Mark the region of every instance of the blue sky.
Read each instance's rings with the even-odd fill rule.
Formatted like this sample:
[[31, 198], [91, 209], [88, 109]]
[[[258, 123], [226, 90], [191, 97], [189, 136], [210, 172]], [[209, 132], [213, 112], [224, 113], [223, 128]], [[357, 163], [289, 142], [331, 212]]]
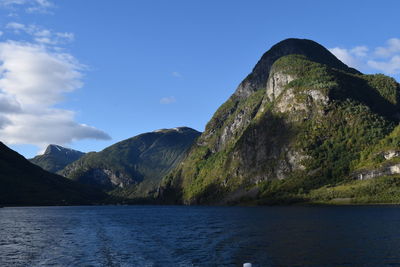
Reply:
[[252, 1], [195, 1], [173, 0], [169, 1], [89, 0], [0, 0], [0, 140], [27, 157], [33, 156], [40, 151], [49, 143], [56, 143], [83, 151], [98, 151], [118, 141], [155, 129], [188, 126], [201, 131], [216, 110], [234, 91], [239, 83], [251, 70], [263, 53], [277, 42], [290, 37], [313, 39], [328, 48], [347, 63], [367, 73], [383, 72], [400, 80], [400, 29], [398, 21], [399, 1]]

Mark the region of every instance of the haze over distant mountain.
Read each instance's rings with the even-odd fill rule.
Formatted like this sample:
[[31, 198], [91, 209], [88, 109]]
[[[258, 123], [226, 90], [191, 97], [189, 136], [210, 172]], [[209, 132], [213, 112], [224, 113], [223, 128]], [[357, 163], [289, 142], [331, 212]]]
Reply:
[[100, 191], [77, 183], [55, 174], [50, 173], [31, 163], [23, 157], [0, 142], [0, 205], [69, 205], [88, 204], [101, 203], [108, 197]]
[[58, 145], [50, 144], [46, 149], [43, 155], [39, 155], [29, 160], [35, 164], [50, 172], [56, 173], [61, 170], [66, 166], [82, 157], [85, 153], [75, 150], [67, 148]]
[[[287, 39], [275, 45], [263, 55], [250, 74], [241, 82], [236, 91], [216, 112], [197, 141], [181, 164], [163, 180], [158, 199], [165, 203], [204, 204], [250, 203], [267, 204], [318, 201], [324, 202], [345, 199], [349, 201], [398, 201], [388, 190], [390, 183], [400, 184], [389, 179], [370, 182], [357, 181], [354, 173], [376, 154], [371, 153], [371, 147], [382, 142], [392, 144], [387, 156], [400, 160], [400, 152], [393, 148], [393, 140], [398, 140], [398, 129], [389, 139], [385, 139], [399, 121], [399, 85], [394, 79], [381, 74], [365, 75], [345, 65], [326, 49], [314, 41], [302, 39]], [[381, 166], [381, 174], [394, 174]], [[378, 192], [384, 197], [376, 199], [370, 198]], [[387, 155], [381, 150], [376, 150], [379, 155]], [[368, 177], [375, 176], [363, 170]]]
[[188, 127], [181, 127], [170, 129], [163, 129], [139, 135], [117, 143], [107, 148], [100, 152], [94, 152], [88, 153], [76, 161], [64, 168], [60, 173], [64, 176], [84, 184], [94, 185], [107, 191], [112, 191], [112, 194], [128, 198], [139, 198], [151, 196], [156, 192], [162, 178], [174, 168], [184, 157], [186, 152], [192, 145], [200, 133]]

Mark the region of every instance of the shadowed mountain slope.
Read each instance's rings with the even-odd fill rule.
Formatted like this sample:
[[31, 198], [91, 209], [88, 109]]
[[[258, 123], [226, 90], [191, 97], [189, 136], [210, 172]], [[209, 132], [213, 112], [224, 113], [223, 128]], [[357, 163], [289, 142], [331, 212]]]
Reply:
[[55, 174], [50, 173], [31, 163], [23, 157], [0, 142], [0, 205], [78, 205], [99, 203], [105, 200], [107, 196], [100, 191], [77, 183]]

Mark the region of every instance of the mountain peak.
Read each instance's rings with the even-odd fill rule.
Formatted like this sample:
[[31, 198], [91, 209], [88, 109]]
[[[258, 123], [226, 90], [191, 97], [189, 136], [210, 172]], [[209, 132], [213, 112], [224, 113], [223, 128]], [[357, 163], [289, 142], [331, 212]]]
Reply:
[[242, 97], [246, 97], [253, 92], [263, 88], [265, 88], [271, 68], [274, 62], [280, 58], [292, 54], [296, 54], [303, 55], [312, 61], [327, 65], [327, 66], [352, 73], [360, 73], [356, 70], [349, 67], [338, 59], [326, 48], [314, 41], [306, 39], [289, 38], [278, 43], [271, 47], [261, 58], [255, 66], [251, 73], [242, 81], [235, 92], [235, 95]]
[[77, 160], [85, 154], [85, 153], [79, 151], [53, 144], [49, 144], [44, 153], [33, 158], [29, 160], [35, 164], [50, 172], [56, 172], [62, 169], [67, 165], [72, 162]]
[[56, 153], [68, 153], [68, 152], [72, 153], [76, 153], [76, 152], [84, 154], [82, 152], [68, 148], [63, 147], [59, 145], [53, 144], [49, 144], [44, 153], [44, 155], [46, 155]]
[[155, 133], [159, 133], [159, 132], [163, 133], [176, 131], [174, 132], [199, 132], [189, 127], [183, 126], [181, 127], [169, 128], [165, 128], [159, 129], [152, 131]]

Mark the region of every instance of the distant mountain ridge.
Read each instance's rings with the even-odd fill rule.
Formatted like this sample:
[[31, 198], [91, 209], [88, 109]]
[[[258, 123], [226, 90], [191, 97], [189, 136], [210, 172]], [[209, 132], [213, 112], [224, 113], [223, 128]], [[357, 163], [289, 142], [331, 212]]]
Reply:
[[112, 194], [127, 198], [143, 198], [148, 197], [156, 193], [161, 179], [175, 167], [184, 157], [186, 152], [192, 145], [200, 134], [198, 131], [187, 127], [176, 127], [178, 128], [156, 130], [152, 132], [145, 133], [119, 142], [99, 152], [94, 152], [88, 153], [76, 161], [66, 166], [60, 173], [62, 175], [71, 179], [85, 184], [92, 185], [107, 191], [112, 191]]
[[53, 144], [50, 144], [45, 150], [44, 154], [36, 156], [29, 160], [33, 163], [41, 167], [45, 170], [55, 173], [61, 170], [66, 166], [82, 157], [85, 153]]

